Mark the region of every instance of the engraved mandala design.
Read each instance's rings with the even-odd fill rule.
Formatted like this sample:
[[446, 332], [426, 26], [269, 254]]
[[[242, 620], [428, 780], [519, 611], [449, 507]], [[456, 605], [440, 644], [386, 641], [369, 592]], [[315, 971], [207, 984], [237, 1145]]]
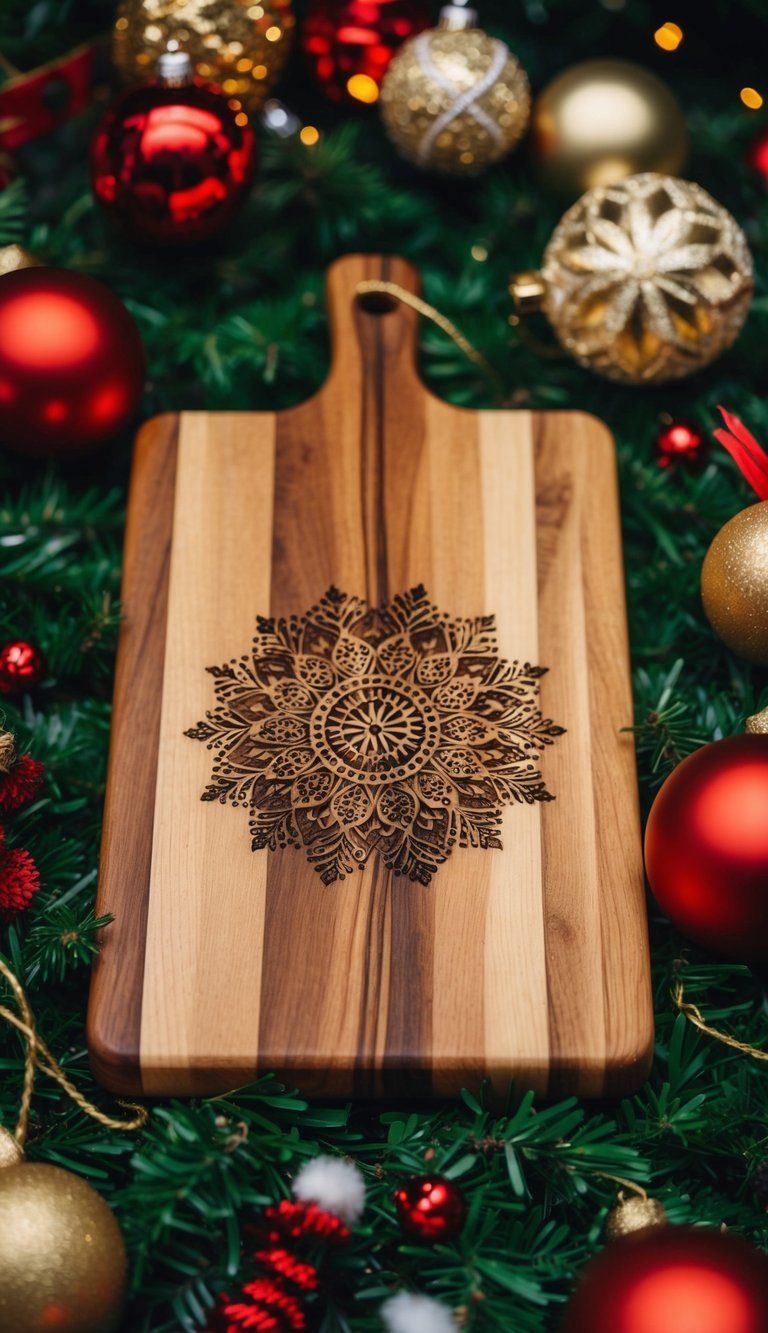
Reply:
[[564, 730], [543, 718], [538, 706], [538, 682], [545, 668], [503, 660], [498, 654], [493, 617], [453, 620], [432, 606], [423, 587], [417, 587], [378, 609], [333, 588], [305, 616], [288, 620], [259, 619], [251, 653], [210, 670], [215, 682], [216, 707], [186, 735], [205, 742], [214, 755], [212, 780], [201, 799], [227, 801], [248, 811], [253, 850], [291, 846], [302, 849], [325, 883], [332, 883], [364, 865], [375, 850], [390, 870], [425, 884], [456, 847], [500, 848], [501, 811], [504, 805], [552, 800], [538, 767], [540, 750]]

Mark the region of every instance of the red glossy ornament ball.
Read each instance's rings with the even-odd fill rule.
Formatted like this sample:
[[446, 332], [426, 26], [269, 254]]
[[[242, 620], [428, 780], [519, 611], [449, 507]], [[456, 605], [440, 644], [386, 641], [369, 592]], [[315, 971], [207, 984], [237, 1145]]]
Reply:
[[704, 461], [707, 450], [705, 435], [694, 425], [680, 420], [664, 426], [656, 437], [657, 460], [660, 467], [667, 467], [675, 461], [681, 461], [687, 464], [697, 464]]
[[391, 58], [405, 40], [430, 26], [430, 7], [424, 0], [342, 0], [341, 4], [330, 0], [314, 0], [309, 6], [302, 30], [301, 42], [307, 60], [318, 82], [331, 101], [369, 104], [378, 101], [380, 84]]
[[436, 1175], [413, 1178], [398, 1188], [394, 1196], [398, 1221], [405, 1236], [428, 1243], [455, 1240], [461, 1232], [466, 1218], [467, 1204], [460, 1189], [454, 1182]]
[[130, 91], [109, 110], [96, 129], [91, 146], [91, 174], [94, 196], [109, 214], [120, 220], [138, 239], [161, 244], [196, 243], [210, 239], [226, 225], [244, 202], [256, 169], [256, 145], [247, 116], [237, 99], [228, 100], [217, 88], [192, 77], [190, 58], [173, 52], [179, 59], [179, 78], [168, 76]]
[[567, 1310], [561, 1333], [765, 1333], [768, 1328], [768, 1258], [739, 1237], [712, 1229], [664, 1226], [647, 1228], [614, 1241], [587, 1267]]
[[108, 288], [88, 276], [54, 268], [28, 267], [0, 276], [0, 443], [28, 455], [75, 453], [95, 446], [119, 430], [134, 415], [141, 398], [144, 379], [144, 354], [137, 326], [121, 302]]
[[38, 647], [24, 641], [12, 641], [0, 646], [0, 693], [8, 693], [32, 688], [39, 683], [45, 673], [45, 660]]
[[659, 792], [650, 812], [645, 839], [646, 868], [650, 886], [659, 904], [684, 934], [705, 948], [738, 960], [768, 959], [768, 734], [754, 733], [722, 740], [703, 747], [678, 764]]

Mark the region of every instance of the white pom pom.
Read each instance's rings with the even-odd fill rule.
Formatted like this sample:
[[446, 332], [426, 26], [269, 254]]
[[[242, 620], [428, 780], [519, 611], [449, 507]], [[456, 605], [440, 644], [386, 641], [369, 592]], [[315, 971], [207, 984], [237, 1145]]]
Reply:
[[328, 1156], [320, 1156], [302, 1166], [293, 1184], [293, 1196], [301, 1202], [314, 1203], [324, 1210], [338, 1217], [347, 1225], [354, 1225], [363, 1213], [365, 1201], [365, 1184], [362, 1174], [353, 1163]]
[[380, 1312], [388, 1333], [457, 1333], [457, 1326], [449, 1308], [440, 1302], [424, 1295], [414, 1293], [402, 1292], [384, 1303]]

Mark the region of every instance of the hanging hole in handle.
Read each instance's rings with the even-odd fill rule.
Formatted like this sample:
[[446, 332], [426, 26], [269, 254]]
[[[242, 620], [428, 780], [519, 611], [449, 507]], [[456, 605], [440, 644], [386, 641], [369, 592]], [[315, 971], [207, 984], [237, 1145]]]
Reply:
[[357, 294], [355, 299], [357, 304], [365, 313], [378, 316], [390, 313], [397, 309], [400, 304], [396, 298], [385, 292], [371, 291]]

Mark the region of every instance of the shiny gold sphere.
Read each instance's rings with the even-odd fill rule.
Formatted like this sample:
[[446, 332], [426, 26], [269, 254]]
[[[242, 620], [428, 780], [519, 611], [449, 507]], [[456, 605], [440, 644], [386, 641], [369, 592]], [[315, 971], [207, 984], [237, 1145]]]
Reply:
[[290, 50], [295, 24], [291, 0], [174, 0], [120, 0], [113, 35], [113, 59], [122, 78], [129, 84], [140, 83], [153, 76], [158, 56], [166, 49], [169, 40], [175, 40], [190, 56], [200, 77], [219, 84], [226, 95], [241, 102], [248, 111], [255, 111], [261, 107], [282, 70]]
[[663, 1207], [657, 1200], [634, 1196], [623, 1200], [607, 1217], [605, 1232], [606, 1238], [610, 1241], [646, 1228], [659, 1226], [667, 1224], [667, 1215]]
[[688, 144], [687, 133], [681, 107], [670, 89], [650, 71], [624, 60], [606, 59], [575, 64], [554, 79], [535, 100], [532, 116], [533, 143], [538, 175], [545, 186], [572, 199], [595, 186], [611, 184], [630, 175], [650, 171], [678, 175], [686, 160]]
[[561, 344], [579, 363], [611, 380], [634, 384], [654, 384], [681, 378], [708, 365], [734, 342], [747, 316], [753, 289], [753, 263], [745, 235], [730, 213], [697, 184], [648, 172], [587, 193], [565, 213], [546, 247], [542, 272], [544, 288], [543, 307]]
[[701, 592], [705, 612], [715, 632], [735, 654], [759, 665], [768, 666], [768, 501], [762, 501], [743, 510], [726, 523], [713, 540], [705, 557], [701, 577]]
[[120, 1229], [110, 1209], [97, 1192], [78, 1176], [52, 1165], [23, 1163], [0, 1169], [0, 1329], [15, 1333], [112, 1333], [118, 1326], [123, 1306], [126, 1272], [126, 1258]]
[[381, 87], [381, 114], [386, 131], [401, 154], [421, 167], [456, 175], [474, 174], [506, 155], [525, 131], [529, 117], [530, 99], [528, 79], [520, 63], [502, 42], [471, 26], [457, 31], [432, 28], [407, 41], [390, 63]]

